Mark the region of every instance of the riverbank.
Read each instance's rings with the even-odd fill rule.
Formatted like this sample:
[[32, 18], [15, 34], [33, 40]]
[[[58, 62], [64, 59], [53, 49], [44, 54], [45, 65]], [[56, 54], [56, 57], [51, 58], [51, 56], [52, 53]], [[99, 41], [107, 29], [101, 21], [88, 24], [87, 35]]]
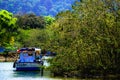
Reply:
[[[105, 76], [106, 75], [98, 76], [91, 76], [93, 75], [89, 76], [83, 76], [85, 77], [81, 76], [77, 77], [78, 76], [71, 77], [73, 76], [68, 76], [67, 74], [64, 76], [62, 76], [64, 78], [78, 78], [82, 80], [83, 79], [88, 79], [93, 80], [91, 79], [100, 80], [119, 80], [120, 78], [120, 74], [108, 74]], [[14, 58], [9, 56], [9, 57], [6, 58], [6, 62], [13, 62], [17, 59], [14, 55]], [[5, 62], [5, 57], [4, 56], [0, 56], [0, 62]], [[59, 75], [55, 76], [53, 75], [56, 75], [51, 73], [52, 75], [50, 76], [55, 77], [61, 77], [61, 76]]]
[[17, 60], [18, 56], [16, 53], [8, 53], [7, 55], [1, 54], [0, 55], [0, 62], [15, 62], [13, 61]]
[[17, 59], [16, 58], [12, 58], [8, 57], [6, 59], [2, 56], [0, 56], [0, 62], [13, 62]]
[[[77, 78], [81, 80], [120, 80], [120, 74], [110, 74], [102, 75], [101, 73], [101, 76], [91, 75], [82, 75], [82, 76], [79, 74], [77, 74], [81, 76], [74, 76], [72, 75], [68, 76], [66, 75], [62, 76], [58, 75], [53, 77], [58, 77], [71, 78]], [[52, 75], [57, 75], [55, 74], [54, 74]]]

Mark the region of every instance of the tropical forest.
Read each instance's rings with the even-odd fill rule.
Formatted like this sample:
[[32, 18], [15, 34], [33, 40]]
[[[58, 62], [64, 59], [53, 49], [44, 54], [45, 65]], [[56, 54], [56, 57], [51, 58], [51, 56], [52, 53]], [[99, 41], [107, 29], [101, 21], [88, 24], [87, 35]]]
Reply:
[[[3, 47], [7, 50], [17, 50], [18, 48], [25, 47], [38, 47], [42, 49], [43, 50], [48, 50], [57, 54], [54, 58], [48, 60], [50, 64], [50, 66], [46, 69], [49, 69], [54, 76], [67, 77], [87, 78], [85, 77], [94, 78], [102, 78], [111, 77], [116, 79], [114, 80], [119, 80], [120, 78], [120, 0], [0, 0], [0, 48], [4, 48]], [[5, 56], [5, 50], [4, 54], [0, 54], [0, 56]], [[11, 53], [8, 57], [12, 55], [15, 55]]]

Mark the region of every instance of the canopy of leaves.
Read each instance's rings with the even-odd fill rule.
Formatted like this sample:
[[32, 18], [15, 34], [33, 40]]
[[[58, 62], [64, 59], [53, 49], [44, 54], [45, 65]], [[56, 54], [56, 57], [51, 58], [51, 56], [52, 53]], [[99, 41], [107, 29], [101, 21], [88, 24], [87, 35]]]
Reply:
[[9, 12], [5, 10], [1, 10], [0, 13], [0, 43], [1, 45], [5, 43], [10, 41], [11, 37], [16, 35], [17, 28], [16, 25], [17, 18], [14, 18], [12, 13]]
[[44, 18], [46, 25], [51, 25], [55, 20], [56, 19], [50, 16], [44, 16]]
[[34, 47], [40, 47], [41, 48], [42, 47], [43, 49], [46, 44], [47, 39], [47, 35], [44, 29], [28, 29], [30, 30], [19, 29], [20, 34], [19, 32], [20, 35], [17, 36], [17, 41], [21, 43], [22, 45], [20, 46]]
[[82, 0], [82, 2], [76, 2], [76, 3], [73, 7], [73, 12], [68, 11], [59, 13], [57, 16], [57, 19], [54, 24], [51, 25], [47, 31], [50, 37], [48, 40], [49, 43], [48, 48], [58, 53], [58, 55], [52, 60], [51, 61], [51, 71], [57, 75], [57, 74], [62, 76], [66, 75], [71, 76], [69, 75], [73, 76], [77, 74], [77, 76], [88, 75], [110, 74], [119, 74], [120, 58], [119, 60], [120, 54], [120, 4], [119, 6], [120, 2], [119, 0], [113, 0], [115, 1], [109, 0]]
[[45, 21], [43, 17], [34, 15], [35, 14], [25, 14], [27, 15], [23, 15], [19, 16], [20, 15], [17, 16], [18, 20], [17, 22], [19, 27], [23, 29], [31, 29], [40, 28], [44, 28], [45, 26]]

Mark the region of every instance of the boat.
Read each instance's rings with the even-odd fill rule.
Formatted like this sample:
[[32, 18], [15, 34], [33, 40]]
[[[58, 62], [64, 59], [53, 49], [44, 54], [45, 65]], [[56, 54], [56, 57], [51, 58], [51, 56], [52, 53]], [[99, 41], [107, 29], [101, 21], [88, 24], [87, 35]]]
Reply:
[[17, 71], [34, 71], [43, 70], [42, 65], [43, 67], [43, 62], [42, 57], [40, 53], [41, 53], [41, 49], [37, 48], [22, 48], [18, 50], [19, 56], [19, 58], [14, 62], [13, 66], [16, 70]]

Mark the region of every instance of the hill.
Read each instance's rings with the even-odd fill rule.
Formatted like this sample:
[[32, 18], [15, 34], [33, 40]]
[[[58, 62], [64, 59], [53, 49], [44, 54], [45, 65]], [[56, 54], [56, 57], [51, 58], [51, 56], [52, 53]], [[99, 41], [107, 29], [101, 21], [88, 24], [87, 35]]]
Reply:
[[33, 13], [37, 15], [47, 16], [48, 15], [55, 16], [58, 12], [66, 10], [71, 10], [71, 5], [77, 0], [0, 0], [0, 9], [4, 9], [9, 11], [10, 12], [14, 13], [15, 14], [22, 14]]

